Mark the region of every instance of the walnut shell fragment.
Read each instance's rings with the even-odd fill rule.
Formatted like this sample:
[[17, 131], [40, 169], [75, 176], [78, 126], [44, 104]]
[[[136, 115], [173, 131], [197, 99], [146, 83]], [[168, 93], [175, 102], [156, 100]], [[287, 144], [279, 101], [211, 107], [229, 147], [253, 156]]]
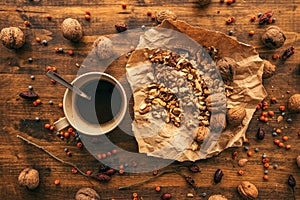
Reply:
[[261, 39], [264, 45], [269, 48], [274, 49], [276, 49], [282, 46], [283, 46], [284, 42], [285, 42], [286, 38], [284, 34], [279, 27], [275, 26], [271, 26], [267, 28], [265, 32], [262, 36]]
[[174, 22], [177, 18], [177, 15], [173, 12], [169, 10], [163, 10], [159, 11], [156, 17], [156, 20], [158, 24], [162, 23], [162, 21], [167, 20], [174, 20]]
[[258, 190], [255, 185], [247, 181], [244, 181], [240, 183], [237, 188], [238, 192], [241, 196], [243, 199], [250, 200], [257, 199], [258, 195]]
[[81, 188], [81, 189], [77, 191], [75, 198], [75, 200], [99, 200], [101, 199], [99, 195], [94, 189], [90, 188], [86, 188], [88, 187], [85, 188]]
[[93, 46], [94, 50], [96, 54], [99, 58], [100, 59], [106, 59], [110, 58], [113, 54], [113, 46], [112, 41], [108, 38], [104, 36], [100, 36], [99, 38], [94, 41]]
[[74, 42], [76, 42], [80, 41], [83, 35], [83, 30], [81, 25], [76, 19], [68, 18], [64, 20], [62, 24], [62, 29], [63, 35], [65, 38]]
[[296, 94], [292, 95], [289, 99], [288, 104], [288, 109], [292, 112], [300, 112], [300, 94]]
[[4, 28], [1, 30], [0, 37], [1, 40], [3, 45], [8, 48], [11, 49], [17, 49], [23, 46], [25, 42], [25, 35], [22, 30], [16, 27], [7, 27], [9, 28]]
[[296, 162], [299, 169], [300, 167], [300, 155], [298, 155], [296, 159]]
[[204, 6], [209, 4], [210, 2], [211, 4], [211, 0], [198, 0], [199, 7], [200, 6]]
[[234, 73], [234, 69], [238, 68], [237, 67], [237, 65], [236, 61], [231, 58], [227, 57], [225, 57], [221, 59], [217, 62], [217, 69], [218, 69], [220, 74], [222, 78], [225, 83], [226, 84], [227, 84], [233, 81]]
[[208, 200], [227, 200], [227, 198], [225, 196], [221, 195], [217, 194], [219, 195], [214, 195], [210, 196]]
[[245, 108], [241, 107], [234, 107], [236, 108], [232, 108], [228, 109], [227, 114], [227, 119], [228, 123], [234, 126], [237, 126], [241, 124], [246, 115], [246, 111]]
[[39, 183], [39, 172], [37, 170], [30, 168], [25, 168], [20, 174], [18, 178], [18, 181], [20, 186], [24, 186], [31, 190], [36, 189], [38, 187]]
[[263, 73], [262, 78], [265, 79], [272, 77], [275, 73], [276, 69], [276, 66], [269, 62], [270, 61], [264, 60], [263, 61]]

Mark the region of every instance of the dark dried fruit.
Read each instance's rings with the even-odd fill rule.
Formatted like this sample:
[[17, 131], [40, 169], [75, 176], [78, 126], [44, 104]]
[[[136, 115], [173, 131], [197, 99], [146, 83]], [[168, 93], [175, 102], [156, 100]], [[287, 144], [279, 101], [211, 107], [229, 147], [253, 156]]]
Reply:
[[196, 173], [201, 172], [200, 168], [195, 164], [191, 164], [193, 165], [189, 166], [189, 170], [194, 173]]
[[271, 11], [269, 11], [265, 13], [259, 18], [259, 24], [261, 24], [261, 25], [268, 22], [271, 17], [273, 16], [273, 12]]
[[217, 183], [221, 182], [223, 175], [224, 175], [221, 169], [217, 169], [214, 176], [214, 182]]
[[189, 176], [186, 176], [185, 179], [187, 183], [193, 186], [195, 186], [195, 182], [193, 178]]
[[288, 181], [288, 185], [293, 188], [296, 186], [296, 181], [294, 177], [292, 176], [294, 175], [289, 175]]
[[19, 96], [25, 99], [34, 100], [38, 98], [38, 96], [35, 92], [31, 91], [24, 91], [20, 93]]
[[95, 178], [95, 179], [101, 182], [106, 182], [110, 181], [111, 178], [109, 178], [111, 177], [105, 174], [99, 174], [93, 177]]
[[108, 169], [105, 173], [104, 171], [105, 174], [110, 176], [115, 174], [116, 172], [116, 170], [112, 168], [110, 169]]
[[160, 200], [170, 200], [172, 197], [173, 196], [169, 193], [165, 193], [161, 195]]
[[294, 47], [293, 46], [285, 50], [282, 56], [281, 55], [282, 60], [285, 60], [295, 53]]
[[257, 139], [262, 140], [264, 139], [265, 135], [265, 131], [260, 127], [258, 130], [256, 135]]
[[123, 32], [127, 30], [127, 25], [125, 24], [116, 24], [115, 27], [118, 33], [119, 31], [119, 33], [122, 32]]
[[108, 166], [103, 164], [99, 166], [99, 173], [103, 173], [109, 170], [111, 168]]

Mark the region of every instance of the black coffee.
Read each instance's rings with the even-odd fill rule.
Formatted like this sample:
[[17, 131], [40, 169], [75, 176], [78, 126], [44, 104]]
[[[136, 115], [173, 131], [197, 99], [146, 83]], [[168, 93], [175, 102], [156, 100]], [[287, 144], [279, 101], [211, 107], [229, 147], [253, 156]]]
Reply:
[[105, 80], [93, 80], [83, 85], [80, 89], [92, 98], [91, 101], [85, 99], [79, 96], [76, 97], [76, 103], [77, 109], [82, 118], [92, 124], [103, 124], [108, 122], [114, 119], [119, 113], [121, 109], [122, 103], [122, 97], [120, 92], [118, 88], [111, 83]]

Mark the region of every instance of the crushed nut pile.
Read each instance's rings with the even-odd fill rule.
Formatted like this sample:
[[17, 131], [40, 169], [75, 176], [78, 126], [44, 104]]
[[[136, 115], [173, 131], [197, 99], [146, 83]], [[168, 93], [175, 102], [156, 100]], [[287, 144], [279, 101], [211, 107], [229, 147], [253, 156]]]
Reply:
[[[183, 120], [188, 128], [206, 127], [210, 125], [211, 111], [218, 112], [218, 109], [213, 108], [216, 106], [221, 108], [227, 105], [219, 104], [219, 100], [213, 97], [218, 93], [224, 92], [224, 86], [222, 81], [216, 74], [216, 70], [211, 67], [207, 60], [206, 60], [198, 66], [193, 60], [190, 61], [183, 56], [167, 50], [156, 49], [149, 52], [145, 52], [145, 56], [149, 59], [153, 66], [154, 70], [154, 82], [143, 89], [147, 96], [140, 106], [139, 109], [140, 114], [147, 114], [151, 108], [151, 113], [154, 118], [162, 118], [166, 123], [173, 122], [176, 127], [179, 127]], [[195, 124], [192, 120], [184, 119], [183, 108], [189, 108], [193, 113], [194, 119], [198, 120], [200, 124]], [[204, 79], [203, 74], [206, 73], [210, 76], [209, 85]], [[212, 91], [214, 94], [210, 95]]]

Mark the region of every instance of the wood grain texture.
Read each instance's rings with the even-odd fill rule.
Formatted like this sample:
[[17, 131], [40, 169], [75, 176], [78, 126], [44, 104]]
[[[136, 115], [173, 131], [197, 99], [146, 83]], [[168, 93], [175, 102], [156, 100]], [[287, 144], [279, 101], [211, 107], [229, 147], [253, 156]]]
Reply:
[[[128, 190], [118, 190], [118, 187], [144, 180], [152, 176], [152, 173], [115, 175], [109, 183], [100, 183], [96, 181], [71, 172], [71, 167], [61, 164], [38, 149], [25, 143], [16, 137], [18, 133], [41, 145], [59, 157], [76, 164], [84, 171], [91, 170], [96, 172], [100, 163], [85, 149], [77, 149], [75, 140], [63, 141], [43, 128], [45, 123], [52, 123], [58, 118], [63, 116], [63, 112], [57, 105], [61, 102], [65, 89], [61, 85], [52, 85], [45, 75], [45, 67], [49, 65], [56, 66], [60, 74], [70, 81], [74, 79], [77, 73], [76, 63], [81, 64], [92, 49], [93, 42], [99, 35], [116, 34], [114, 26], [117, 23], [126, 23], [130, 29], [139, 28], [143, 25], [154, 27], [155, 23], [145, 14], [150, 9], [154, 14], [160, 10], [167, 9], [174, 11], [180, 19], [197, 26], [226, 33], [230, 30], [234, 30], [234, 35], [239, 41], [250, 44], [257, 48], [262, 58], [271, 60], [273, 53], [282, 54], [285, 49], [293, 45], [296, 50], [295, 54], [285, 62], [271, 61], [277, 65], [276, 75], [264, 81], [265, 87], [269, 95], [267, 99], [274, 96], [278, 98], [278, 103], [270, 106], [277, 116], [281, 113], [278, 109], [279, 105], [286, 105], [289, 97], [294, 93], [300, 93], [300, 66], [299, 53], [300, 45], [299, 41], [300, 25], [300, 0], [253, 0], [245, 1], [239, 0], [230, 6], [224, 4], [220, 4], [218, 0], [212, 0], [211, 4], [203, 8], [198, 6], [196, 0], [140, 0], [126, 1], [128, 9], [122, 10], [120, 1], [106, 0], [32, 0], [8, 0], [0, 2], [0, 29], [11, 26], [19, 26], [26, 34], [26, 43], [24, 47], [16, 51], [7, 49], [0, 44], [0, 90], [1, 94], [0, 103], [0, 153], [0, 199], [74, 199], [76, 191], [82, 187], [92, 187], [106, 200], [110, 199], [127, 200], [132, 199], [132, 192], [136, 192], [146, 200], [158, 200], [162, 192], [170, 192], [176, 200], [188, 199], [185, 194], [193, 193], [196, 199], [206, 199], [213, 194], [221, 194], [230, 199], [240, 199], [236, 187], [242, 179], [252, 182], [259, 188], [259, 199], [293, 199], [292, 190], [287, 184], [288, 175], [293, 174], [298, 184], [295, 188], [295, 199], [300, 199], [300, 169], [296, 167], [295, 158], [300, 152], [300, 137], [296, 135], [300, 130], [300, 115], [286, 112], [286, 118], [294, 119], [290, 124], [285, 122], [278, 124], [274, 118], [267, 124], [262, 124], [257, 119], [261, 112], [256, 112], [247, 131], [250, 149], [254, 152], [254, 148], [259, 148], [259, 152], [250, 157], [248, 163], [243, 169], [245, 173], [242, 177], [237, 174], [238, 168], [237, 161], [232, 159], [232, 152], [239, 151], [238, 159], [248, 157], [242, 147], [229, 149], [214, 158], [195, 162], [202, 169], [201, 173], [193, 174], [187, 170], [183, 172], [195, 178], [197, 189], [192, 189], [178, 174], [170, 174], [159, 177], [150, 182]], [[277, 19], [276, 25], [283, 29], [287, 37], [287, 41], [282, 48], [275, 50], [269, 50], [263, 47], [260, 37], [267, 25], [261, 26], [249, 21], [250, 17], [264, 11], [273, 10]], [[76, 18], [82, 23], [84, 30], [84, 39], [78, 44], [74, 44], [64, 39], [60, 29], [61, 22], [68, 17]], [[40, 185], [37, 190], [32, 191], [19, 187], [17, 181], [18, 176], [22, 169], [29, 166], [37, 169], [40, 173]], [[131, 151], [137, 151], [137, 145], [133, 137], [129, 136], [122, 138], [121, 130], [115, 130], [107, 136], [116, 144]], [[273, 144], [272, 129], [284, 127], [283, 134], [289, 136], [288, 143], [292, 145], [292, 149], [288, 151]], [[32, 85], [34, 89], [40, 96], [43, 104], [37, 107], [33, 107], [32, 103], [19, 98], [18, 93], [27, 89], [28, 85]], [[262, 180], [264, 170], [261, 161], [262, 152], [269, 156], [271, 166], [278, 163], [279, 169], [269, 168], [269, 181]], [[225, 174], [220, 184], [213, 184], [213, 174], [219, 167]], [[263, 141], [257, 141], [254, 137], [259, 126], [263, 126], [267, 134]], [[124, 71], [125, 65], [121, 57], [119, 69], [110, 69], [109, 73], [118, 76]], [[225, 25], [225, 18], [233, 16], [237, 19], [233, 25]], [[35, 42], [37, 36], [48, 41], [48, 46], [44, 46]], [[176, 162], [168, 166], [165, 170], [189, 164]], [[84, 19], [85, 10], [90, 10], [92, 14], [89, 22]], [[55, 46], [64, 48], [65, 53], [57, 54], [54, 50]], [[73, 157], [67, 157], [64, 150], [67, 146], [73, 153]], [[24, 20], [30, 21], [31, 26], [26, 28], [23, 24]], [[162, 191], [158, 193], [153, 189], [158, 185], [162, 187]], [[54, 185], [54, 179], [59, 179], [62, 184], [58, 186]], [[71, 57], [66, 52], [72, 49], [76, 55]], [[256, 30], [253, 37], [248, 36], [249, 30]], [[53, 17], [50, 21], [46, 18], [47, 13]], [[29, 57], [33, 57], [33, 63], [28, 62]], [[30, 75], [35, 75], [35, 80], [30, 80]], [[48, 105], [49, 100], [53, 101], [55, 105]], [[204, 192], [208, 193], [207, 197], [200, 196]], [[35, 117], [40, 117], [40, 122], [35, 121]]]

